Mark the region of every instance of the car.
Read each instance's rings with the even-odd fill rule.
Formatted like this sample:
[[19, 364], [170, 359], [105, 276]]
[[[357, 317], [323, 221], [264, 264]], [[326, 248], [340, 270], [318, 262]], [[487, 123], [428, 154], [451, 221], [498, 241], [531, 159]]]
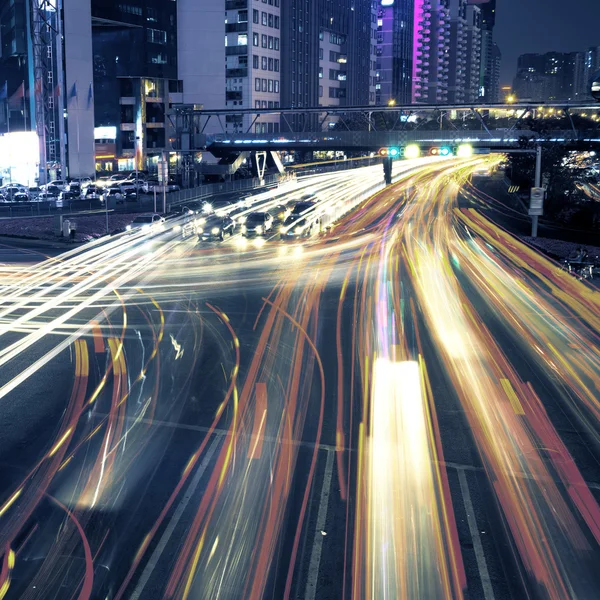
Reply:
[[57, 199], [57, 195], [53, 193], [49, 192], [42, 192], [38, 194], [37, 199], [39, 201], [53, 201]]
[[155, 214], [137, 216], [132, 222], [132, 223], [126, 226], [126, 230], [132, 232], [141, 230], [155, 233], [164, 230], [165, 219], [158, 214], [154, 213]]
[[221, 241], [233, 235], [235, 227], [233, 220], [229, 217], [213, 214], [207, 217], [199, 219], [197, 229], [199, 241]]
[[122, 173], [118, 173], [109, 177], [109, 181], [116, 182], [118, 182], [126, 180], [129, 176], [128, 174]]
[[75, 200], [79, 199], [80, 195], [80, 194], [76, 192], [66, 191], [61, 191], [59, 194], [58, 198], [64, 202], [65, 201]]
[[246, 237], [264, 236], [272, 231], [274, 219], [268, 212], [252, 212], [247, 215], [244, 223], [241, 228], [242, 234]]
[[268, 210], [269, 214], [273, 217], [275, 226], [282, 225], [287, 217], [291, 214], [291, 210], [284, 205], [278, 205], [269, 209]]
[[307, 201], [303, 200], [296, 203], [291, 213], [293, 215], [299, 215], [307, 213], [311, 211], [316, 207], [316, 203], [312, 201]]
[[233, 205], [230, 201], [226, 200], [215, 200], [211, 201], [205, 201], [202, 206], [202, 212], [205, 214], [209, 214], [214, 213], [220, 216], [224, 216]]
[[142, 189], [144, 193], [150, 193], [156, 191], [158, 192], [163, 190], [160, 184], [157, 180], [148, 180], [143, 184]]
[[14, 202], [26, 202], [30, 200], [28, 193], [22, 190], [21, 190], [14, 194], [13, 193], [12, 200]]
[[122, 182], [122, 185], [125, 185], [130, 186], [138, 190], [138, 192], [142, 192], [144, 186], [145, 180], [132, 178], [128, 178]]
[[67, 182], [64, 180], [53, 180], [47, 183], [46, 185], [46, 189], [50, 186], [54, 186], [60, 189], [58, 190], [60, 191], [65, 191], [67, 187]]
[[81, 186], [79, 182], [72, 182], [67, 186], [65, 191], [68, 191], [77, 194], [77, 196], [80, 196], [82, 190]]
[[307, 220], [306, 216], [291, 214], [280, 227], [280, 238], [283, 240], [295, 240], [310, 237], [314, 229], [315, 224]]
[[179, 205], [181, 206], [176, 206], [172, 207], [169, 213], [166, 217], [168, 219], [177, 219], [181, 217], [193, 217], [197, 212], [187, 206]]
[[45, 188], [46, 193], [50, 194], [55, 197], [59, 197], [58, 196], [62, 190], [57, 186], [50, 184], [48, 184]]
[[93, 184], [89, 184], [85, 189], [84, 195], [85, 199], [100, 199], [101, 193], [101, 189], [97, 186]]
[[168, 184], [167, 185], [167, 192], [176, 192], [180, 191], [181, 188], [180, 187], [178, 184], [170, 183]]
[[102, 196], [102, 200], [106, 202], [110, 200], [114, 200], [118, 203], [123, 203], [124, 199], [124, 195], [119, 187], [110, 187], [112, 188], [107, 188], [104, 192]]
[[128, 202], [137, 202], [139, 198], [138, 192], [134, 190], [128, 190], [130, 189], [123, 191], [123, 196], [125, 201]]
[[4, 195], [7, 199], [9, 201], [13, 201], [16, 194], [21, 193], [23, 192], [23, 188], [19, 186], [11, 185], [4, 187], [2, 191]]

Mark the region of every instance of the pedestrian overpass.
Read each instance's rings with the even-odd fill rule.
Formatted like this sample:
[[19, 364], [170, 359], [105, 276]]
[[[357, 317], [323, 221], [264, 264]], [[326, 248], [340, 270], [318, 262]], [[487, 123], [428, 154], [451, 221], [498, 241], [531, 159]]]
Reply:
[[207, 110], [193, 106], [175, 105], [170, 115], [176, 133], [171, 150], [181, 153], [207, 151], [231, 165], [242, 152], [250, 156], [266, 153], [274, 157], [272, 164], [280, 164], [275, 158], [279, 152], [343, 151], [348, 154], [374, 152], [383, 147], [417, 145], [425, 152], [431, 147], [470, 144], [476, 152], [501, 151], [521, 147], [523, 138], [542, 145], [563, 144], [577, 149], [600, 148], [600, 105], [591, 102], [586, 104], [542, 103], [491, 104], [485, 105], [431, 105], [328, 107], [260, 109], [235, 109]]

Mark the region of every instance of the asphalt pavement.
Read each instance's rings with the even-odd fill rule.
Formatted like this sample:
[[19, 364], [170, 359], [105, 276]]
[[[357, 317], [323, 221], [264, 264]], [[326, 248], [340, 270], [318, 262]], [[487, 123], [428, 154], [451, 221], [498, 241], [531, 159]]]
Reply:
[[58, 255], [22, 245], [0, 245], [0, 481], [0, 598], [62, 599], [75, 598], [147, 599], [170, 598], [348, 600], [465, 598], [471, 600], [596, 598], [599, 589], [600, 471], [598, 460], [598, 379], [600, 371], [600, 301], [597, 291], [562, 271], [489, 220], [495, 205], [474, 196], [469, 177], [488, 158], [396, 162], [396, 183], [373, 194], [370, 188], [382, 178], [381, 166], [316, 177], [256, 197], [252, 211], [314, 194], [323, 215], [336, 215], [332, 229], [295, 242], [281, 242], [275, 232], [252, 242], [239, 233], [219, 245], [179, 237], [175, 229], [115, 236]]

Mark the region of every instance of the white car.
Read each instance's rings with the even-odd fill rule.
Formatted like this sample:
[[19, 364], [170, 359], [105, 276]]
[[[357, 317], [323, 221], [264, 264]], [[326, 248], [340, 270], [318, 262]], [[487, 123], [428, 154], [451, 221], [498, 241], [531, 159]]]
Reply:
[[46, 189], [49, 186], [54, 186], [60, 189], [60, 191], [65, 191], [67, 186], [67, 182], [64, 180], [54, 180], [45, 185]]
[[130, 232], [141, 230], [142, 231], [156, 233], [164, 230], [165, 219], [156, 213], [155, 214], [145, 215], [141, 215], [135, 218], [132, 223], [126, 226], [126, 230]]
[[119, 203], [124, 201], [124, 195], [119, 187], [115, 187], [106, 189], [102, 196], [103, 201], [107, 202], [111, 199], [115, 200]]

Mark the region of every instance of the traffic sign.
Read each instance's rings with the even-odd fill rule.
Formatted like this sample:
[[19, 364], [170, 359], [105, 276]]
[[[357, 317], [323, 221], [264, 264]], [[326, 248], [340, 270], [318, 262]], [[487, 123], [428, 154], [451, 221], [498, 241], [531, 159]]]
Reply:
[[529, 211], [528, 211], [530, 216], [543, 216], [543, 205], [545, 193], [545, 188], [539, 188], [535, 187], [531, 189], [531, 193]]

